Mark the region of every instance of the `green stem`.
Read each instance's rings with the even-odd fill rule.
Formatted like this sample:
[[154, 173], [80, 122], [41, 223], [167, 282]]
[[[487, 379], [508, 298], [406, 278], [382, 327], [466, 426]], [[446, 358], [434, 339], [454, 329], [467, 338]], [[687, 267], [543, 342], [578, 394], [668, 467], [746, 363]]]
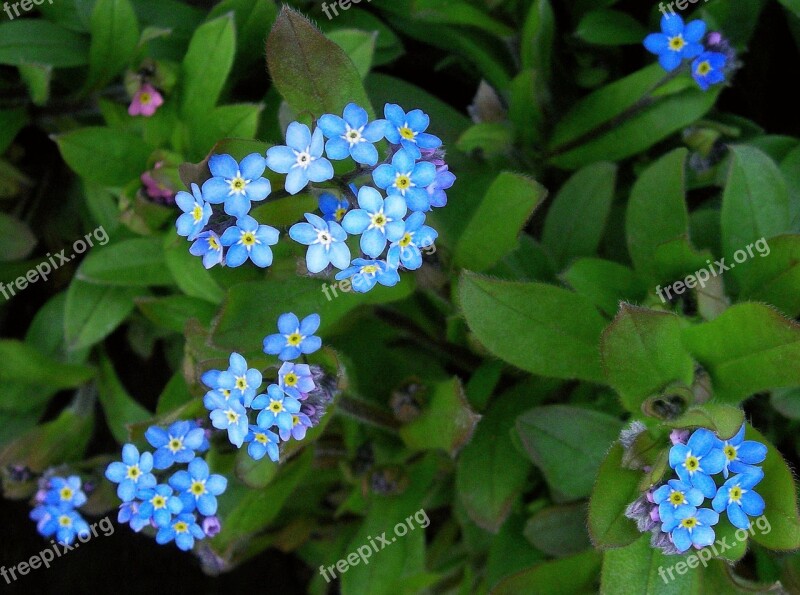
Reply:
[[368, 402], [342, 394], [338, 399], [336, 405], [336, 411], [359, 420], [365, 423], [384, 429], [396, 434], [401, 424], [392, 416], [384, 410]]

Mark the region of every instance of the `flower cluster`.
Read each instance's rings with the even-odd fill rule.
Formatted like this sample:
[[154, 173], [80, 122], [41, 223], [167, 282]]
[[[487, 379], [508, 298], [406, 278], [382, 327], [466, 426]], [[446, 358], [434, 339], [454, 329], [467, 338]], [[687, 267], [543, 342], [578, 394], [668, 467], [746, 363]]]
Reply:
[[[326, 407], [332, 400], [332, 391], [325, 384], [323, 371], [316, 366], [290, 361], [317, 351], [321, 346], [321, 339], [314, 335], [320, 324], [320, 316], [314, 313], [300, 321], [294, 313], [285, 313], [278, 318], [278, 333], [264, 338], [264, 353], [277, 356], [284, 362], [277, 373], [277, 382], [269, 385], [264, 392], [260, 392], [263, 381], [262, 373], [254, 368], [249, 368], [246, 359], [237, 353], [231, 353], [228, 370], [211, 370], [202, 375], [202, 382], [210, 389], [204, 397], [205, 407], [209, 410], [212, 425], [219, 430], [226, 430], [230, 443], [239, 448], [247, 442], [249, 455], [256, 461], [268, 455], [272, 461], [278, 462], [280, 442], [304, 439], [308, 429], [317, 425]], [[255, 423], [249, 418], [254, 411]]]
[[[687, 431], [674, 431], [671, 435], [673, 445], [669, 453], [669, 464], [678, 477], [647, 491], [643, 501], [634, 502], [628, 509], [628, 516], [638, 520], [640, 530], [650, 530], [654, 532], [653, 545], [661, 548], [667, 553], [684, 552], [692, 546], [698, 549], [711, 545], [715, 539], [714, 525], [719, 522], [720, 514], [724, 512], [731, 524], [740, 529], [749, 529], [750, 518], [764, 513], [765, 501], [753, 488], [765, 477], [762, 469], [757, 464], [763, 462], [767, 453], [767, 446], [755, 441], [744, 440], [745, 425], [732, 439], [722, 441], [709, 430], [701, 428], [690, 435]], [[719, 486], [713, 477], [723, 475], [723, 483]], [[706, 500], [710, 500], [710, 507], [701, 507]]]
[[42, 536], [47, 537], [55, 536], [58, 542], [67, 545], [71, 544], [77, 536], [88, 536], [90, 532], [90, 527], [77, 510], [87, 502], [87, 497], [83, 489], [82, 481], [80, 477], [74, 475], [69, 477], [51, 476], [45, 476], [40, 480], [39, 489], [35, 497], [36, 505], [30, 513], [30, 518], [37, 522], [37, 530]]
[[[123, 445], [122, 460], [110, 464], [105, 471], [106, 478], [117, 485], [117, 495], [122, 500], [117, 521], [128, 524], [136, 533], [148, 527], [154, 528], [156, 542], [162, 545], [173, 541], [181, 550], [188, 551], [194, 547], [195, 541], [211, 537], [220, 531], [220, 523], [216, 516], [217, 498], [227, 489], [227, 479], [221, 475], [211, 474], [207, 462], [196, 454], [206, 452], [210, 448], [206, 431], [193, 421], [178, 421], [165, 428], [150, 426], [144, 436], [156, 452], [141, 452], [132, 444]], [[184, 463], [187, 467], [176, 470], [171, 475], [163, 474], [157, 479], [155, 472], [162, 472]]]
[[[342, 198], [326, 190], [319, 197], [319, 213], [305, 213], [305, 221], [290, 226], [289, 237], [307, 247], [306, 264], [309, 272], [316, 275], [331, 266], [339, 270], [337, 280], [350, 278], [356, 292], [367, 292], [378, 284], [392, 286], [399, 282], [399, 268], [414, 270], [422, 266], [421, 250], [433, 244], [439, 234], [425, 223], [426, 211], [447, 205], [446, 191], [456, 182], [444, 159], [441, 139], [427, 132], [431, 119], [418, 108], [407, 113], [398, 105], [386, 104], [383, 119], [370, 121], [366, 110], [352, 103], [346, 106], [342, 115], [323, 114], [313, 129], [299, 122], [290, 123], [286, 132], [286, 145], [269, 147], [265, 157], [255, 152], [238, 162], [227, 153], [210, 157], [208, 165], [212, 177], [201, 185], [192, 184], [191, 193], [182, 190], [174, 198], [183, 213], [177, 220], [177, 232], [193, 242], [189, 252], [202, 258], [207, 269], [219, 264], [237, 268], [248, 260], [265, 269], [273, 263], [272, 246], [279, 242], [279, 230], [254, 220], [250, 213], [252, 202], [265, 200], [273, 189], [263, 174], [267, 168], [286, 177], [283, 189], [293, 196], [311, 184], [324, 184], [342, 189]], [[351, 159], [357, 168], [344, 179], [334, 179], [333, 161]], [[361, 255], [354, 258], [347, 242], [349, 235], [358, 235]], [[390, 146], [382, 163], [376, 144], [385, 139]], [[349, 181], [364, 178], [361, 188]], [[222, 212], [215, 211], [214, 205], [222, 205]]]
[[659, 63], [668, 72], [674, 71], [685, 61], [691, 61], [691, 74], [702, 90], [707, 90], [712, 86], [723, 82], [726, 77], [726, 70], [732, 67], [735, 60], [735, 55], [719, 33], [713, 32], [706, 36], [707, 24], [701, 20], [696, 20], [686, 24], [678, 14], [665, 14], [661, 20], [661, 32], [649, 34], [644, 41], [645, 49], [658, 56]]

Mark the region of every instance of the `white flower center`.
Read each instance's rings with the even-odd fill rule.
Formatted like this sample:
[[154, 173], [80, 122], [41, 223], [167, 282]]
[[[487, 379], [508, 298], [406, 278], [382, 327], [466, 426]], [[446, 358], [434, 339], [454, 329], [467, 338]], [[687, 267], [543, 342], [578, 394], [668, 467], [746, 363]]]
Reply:
[[296, 164], [292, 167], [299, 167], [306, 170], [309, 166], [316, 158], [310, 154], [310, 147], [303, 151], [302, 152], [294, 151], [296, 158]]
[[231, 179], [226, 180], [229, 186], [229, 195], [237, 194], [244, 195], [246, 190], [246, 186], [252, 181], [250, 180], [246, 180], [242, 177], [240, 172], [238, 170], [235, 177]]
[[381, 210], [377, 212], [370, 215], [371, 221], [369, 229], [376, 228], [382, 231], [387, 223], [392, 221], [392, 219], [388, 218], [384, 213], [382, 208]]
[[333, 238], [327, 230], [323, 230], [317, 229], [316, 231], [317, 235], [317, 239], [316, 243], [321, 244], [326, 247], [329, 247], [333, 241]]
[[362, 142], [366, 142], [366, 139], [363, 138], [362, 133], [364, 129], [364, 126], [357, 128], [351, 128], [349, 124], [346, 123], [347, 130], [346, 131], [342, 138], [348, 142], [351, 147], [357, 144]]

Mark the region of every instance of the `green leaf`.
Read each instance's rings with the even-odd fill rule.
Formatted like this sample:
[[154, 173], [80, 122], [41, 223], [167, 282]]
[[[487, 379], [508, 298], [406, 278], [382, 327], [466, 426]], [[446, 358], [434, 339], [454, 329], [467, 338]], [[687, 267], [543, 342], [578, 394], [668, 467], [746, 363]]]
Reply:
[[491, 267], [517, 247], [519, 234], [535, 210], [547, 195], [546, 189], [532, 179], [522, 175], [509, 172], [502, 172], [491, 185], [460, 238], [455, 251], [456, 265], [463, 267], [468, 267], [477, 271], [483, 271]]
[[0, 213], [0, 262], [5, 262], [22, 260], [30, 256], [37, 243], [37, 239], [26, 224], [16, 218], [1, 212]]
[[661, 391], [671, 384], [678, 382], [690, 387], [694, 373], [694, 361], [683, 345], [681, 334], [683, 323], [677, 315], [637, 307], [623, 303], [617, 316], [610, 326], [604, 331], [601, 346], [603, 365], [609, 384], [617, 391], [624, 407], [635, 414], [641, 413], [642, 404], [650, 396]]
[[88, 61], [88, 43], [84, 37], [50, 22], [37, 19], [19, 19], [0, 24], [0, 64], [15, 66], [26, 64], [36, 64], [55, 67], [72, 67], [85, 65]]
[[596, 592], [595, 585], [602, 561], [602, 555], [593, 550], [588, 551], [558, 560], [544, 562], [505, 579], [496, 585], [492, 591], [493, 595], [518, 595], [522, 593], [546, 593], [550, 595], [576, 595]]
[[49, 98], [50, 92], [50, 87], [53, 71], [53, 67], [49, 65], [29, 64], [20, 64], [18, 68], [20, 76], [28, 88], [33, 103], [38, 106], [42, 106], [46, 104]]
[[589, 504], [588, 528], [593, 544], [598, 548], [602, 549], [622, 547], [635, 541], [641, 534], [632, 520], [625, 517], [626, 506], [642, 495], [639, 486], [642, 473], [622, 467], [624, 450], [621, 444], [616, 443], [611, 448], [600, 467]]
[[[617, 168], [613, 163], [600, 162], [583, 168], [574, 174], [560, 189], [548, 211], [542, 236], [542, 243], [551, 253], [560, 268], [564, 268], [571, 260], [577, 257], [595, 255], [603, 235], [614, 196]], [[576, 213], [581, 217], [581, 225], [576, 224]]]
[[649, 31], [629, 14], [615, 10], [599, 9], [586, 13], [582, 18], [576, 30], [575, 35], [582, 40], [592, 44], [614, 46], [619, 45], [640, 44]]
[[559, 557], [578, 553], [591, 547], [591, 543], [586, 526], [587, 509], [585, 502], [567, 505], [550, 506], [538, 512], [527, 521], [524, 531], [525, 536], [533, 546], [549, 555]]
[[221, 304], [225, 297], [225, 293], [208, 270], [204, 268], [201, 260], [191, 255], [184, 239], [176, 234], [166, 234], [165, 239], [164, 256], [166, 265], [178, 287], [188, 296], [205, 300], [213, 304]]
[[159, 397], [156, 409], [156, 415], [161, 416], [179, 409], [193, 399], [183, 374], [180, 370], [172, 376]]
[[602, 382], [602, 370], [600, 365], [598, 343], [605, 321], [588, 299], [564, 289], [541, 283], [526, 283], [499, 281], [466, 271], [460, 277], [459, 290], [460, 305], [468, 325], [479, 341], [493, 354], [518, 367], [533, 373], [556, 378], [574, 378]]
[[0, 360], [4, 363], [0, 372], [0, 383], [18, 383], [29, 385], [33, 383], [37, 385], [60, 390], [79, 386], [94, 377], [94, 370], [86, 366], [61, 363], [44, 355], [36, 348], [16, 340], [2, 339], [0, 343]]
[[[511, 436], [511, 431], [516, 417], [530, 405], [528, 386], [524, 385], [504, 393], [494, 401], [479, 424], [472, 439], [460, 453], [456, 473], [456, 491], [470, 518], [479, 526], [494, 533], [502, 526], [526, 483], [531, 465], [522, 454], [515, 449]], [[484, 479], [479, 482], [475, 481], [476, 476]]]
[[85, 179], [103, 185], [121, 187], [138, 178], [147, 168], [147, 162], [151, 149], [140, 137], [123, 131], [100, 127], [85, 127], [54, 137], [64, 159], [73, 171]]
[[104, 285], [127, 287], [164, 286], [172, 285], [174, 281], [165, 264], [162, 238], [158, 235], [153, 237], [128, 239], [91, 252], [83, 261], [76, 275], [82, 281]]
[[236, 49], [235, 34], [232, 15], [228, 14], [210, 21], [197, 28], [191, 39], [188, 50], [181, 67], [181, 113], [187, 118], [199, 121], [215, 107], [226, 82], [232, 66]]
[[75, 279], [68, 289], [65, 310], [65, 337], [71, 351], [92, 346], [106, 337], [122, 323], [134, 309], [133, 298], [140, 294], [136, 288], [102, 286], [88, 283]]
[[[419, 417], [401, 428], [400, 435], [406, 445], [413, 449], [442, 449], [453, 457], [470, 441], [476, 426], [481, 416], [475, 413], [466, 399], [462, 385], [458, 377], [445, 382], [439, 383], [433, 388], [430, 402]], [[440, 421], [444, 419], [449, 421], [444, 427]]]
[[626, 215], [626, 229], [628, 250], [636, 269], [657, 282], [664, 282], [663, 276], [667, 275], [664, 267], [660, 267], [656, 255], [674, 240], [680, 240], [683, 245], [688, 235], [689, 220], [685, 200], [685, 163], [688, 151], [682, 148], [670, 152], [648, 167], [639, 177], [632, 189]]
[[251, 67], [258, 63], [262, 66], [264, 41], [267, 32], [276, 18], [278, 11], [277, 5], [270, 0], [223, 0], [212, 8], [208, 16], [209, 20], [222, 16], [233, 11], [236, 28], [236, 58], [233, 71], [234, 75], [243, 78], [250, 72]]
[[634, 302], [642, 300], [646, 293], [642, 282], [633, 270], [616, 262], [593, 258], [580, 258], [573, 263], [560, 277], [578, 293], [585, 296], [609, 317], [615, 316], [619, 309], [621, 301]]
[[217, 310], [214, 305], [203, 299], [180, 295], [174, 295], [161, 298], [140, 298], [136, 300], [136, 305], [147, 318], [157, 325], [179, 333], [183, 332], [187, 321], [194, 318], [198, 320], [202, 326], [208, 327]]
[[361, 78], [365, 78], [371, 69], [377, 36], [377, 32], [368, 32], [355, 29], [338, 29], [327, 34], [328, 38], [342, 48], [342, 49], [354, 64]]
[[130, 439], [127, 426], [132, 423], [143, 422], [152, 418], [152, 414], [129, 395], [115, 372], [112, 362], [106, 355], [102, 353], [100, 360], [98, 382], [98, 397], [103, 409], [108, 426], [115, 440], [120, 444], [124, 444]]
[[742, 285], [740, 295], [742, 299], [767, 302], [777, 307], [790, 317], [797, 317], [800, 313], [800, 235], [781, 235], [768, 241], [759, 239], [755, 244], [754, 254], [762, 258], [769, 256], [766, 260], [748, 264], [746, 274], [743, 274]]
[[714, 320], [688, 328], [683, 331], [684, 343], [696, 360], [707, 369], [712, 379], [715, 398], [723, 402], [736, 403], [755, 393], [771, 389], [800, 385], [800, 367], [786, 364], [800, 357], [800, 325], [781, 316], [778, 312], [765, 305], [753, 303], [743, 303], [731, 307]]
[[295, 113], [309, 112], [317, 117], [325, 113], [340, 114], [348, 103], [353, 102], [365, 108], [372, 117], [373, 113], [358, 71], [353, 63], [338, 45], [329, 40], [304, 17], [295, 11], [284, 5], [267, 39], [267, 64], [274, 84]]
[[744, 412], [738, 407], [711, 402], [690, 409], [676, 419], [665, 422], [671, 428], [703, 427], [715, 431], [722, 440], [730, 439], [739, 431], [744, 421]]
[[102, 87], [128, 66], [135, 54], [139, 40], [139, 26], [131, 3], [127, 0], [97, 0], [91, 15], [91, 30], [90, 63], [86, 89], [97, 89]]
[[485, 12], [462, 0], [413, 0], [412, 7], [412, 15], [415, 19], [434, 24], [442, 24], [463, 25], [477, 28], [499, 37], [510, 37], [514, 35], [514, 30], [506, 25], [492, 18]]
[[512, 149], [513, 139], [513, 132], [505, 122], [481, 122], [467, 129], [455, 144], [459, 150], [466, 153], [470, 153], [474, 151], [480, 151], [482, 155], [488, 158], [509, 153]]
[[520, 54], [523, 69], [530, 69], [536, 72], [546, 86], [550, 79], [553, 45], [556, 31], [554, 11], [549, 0], [533, 0], [522, 30]]
[[561, 501], [577, 500], [589, 495], [597, 472], [609, 447], [618, 437], [622, 424], [619, 420], [607, 414], [582, 408], [558, 405], [533, 408], [517, 418], [516, 428], [525, 449], [532, 461], [541, 469], [556, 500]]
[[4, 154], [7, 149], [11, 144], [19, 131], [28, 123], [28, 116], [26, 110], [22, 108], [7, 110], [0, 110], [0, 154]]

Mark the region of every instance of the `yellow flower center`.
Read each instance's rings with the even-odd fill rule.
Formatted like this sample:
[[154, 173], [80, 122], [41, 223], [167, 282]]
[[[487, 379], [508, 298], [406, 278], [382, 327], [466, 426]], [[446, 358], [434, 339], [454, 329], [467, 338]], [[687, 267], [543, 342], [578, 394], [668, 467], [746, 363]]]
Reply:
[[198, 497], [206, 493], [205, 481], [193, 480], [190, 488], [190, 492], [194, 495]]
[[696, 73], [701, 76], [705, 76], [711, 72], [712, 68], [708, 61], [704, 61], [697, 65]]
[[694, 517], [689, 517], [687, 518], [682, 520], [681, 522], [681, 526], [688, 529], [692, 529], [698, 525], [698, 520]]
[[166, 507], [166, 499], [160, 495], [156, 495], [151, 499], [151, 503], [155, 509], [162, 509]]
[[63, 527], [70, 527], [72, 524], [72, 519], [67, 515], [61, 515], [58, 520], [60, 526]]
[[221, 392], [225, 399], [228, 400], [231, 395], [231, 391], [228, 389], [221, 389]]
[[237, 377], [236, 380], [236, 388], [241, 391], [242, 391], [248, 388], [248, 383], [247, 385], [246, 377], [242, 376], [243, 377]]
[[292, 387], [296, 385], [298, 381], [298, 379], [297, 375], [292, 372], [290, 372], [284, 377], [284, 381], [286, 385]]
[[372, 226], [377, 228], [381, 228], [385, 226], [387, 222], [387, 218], [382, 212], [377, 213], [371, 216]]
[[211, 236], [208, 239], [208, 244], [210, 249], [214, 251], [219, 251], [220, 249], [220, 245], [216, 238], [217, 237]]
[[138, 465], [133, 465], [128, 468], [127, 473], [127, 477], [135, 481], [138, 479], [141, 474], [141, 472]]
[[410, 245], [412, 241], [412, 235], [409, 233], [405, 233], [404, 235], [398, 243], [400, 246], [404, 248]]
[[399, 132], [402, 137], [407, 140], [414, 140], [416, 133], [407, 126], [402, 126], [404, 127], [399, 128]]
[[150, 103], [152, 99], [152, 98], [151, 94], [146, 92], [142, 92], [139, 97], [140, 103], [146, 105]]
[[678, 506], [684, 504], [686, 501], [683, 493], [678, 491], [674, 491], [670, 494], [669, 499], [670, 503], [674, 506]]
[[674, 51], [680, 51], [685, 47], [686, 43], [681, 34], [676, 36], [669, 39], [669, 48]]
[[247, 181], [245, 180], [239, 175], [229, 181], [229, 185], [231, 193], [244, 194], [247, 185]]
[[195, 222], [198, 222], [202, 220], [203, 216], [203, 209], [200, 205], [196, 204], [192, 211], [192, 215]]
[[340, 222], [343, 218], [346, 213], [347, 213], [347, 209], [345, 208], [337, 208], [334, 215], [335, 217], [337, 222]]
[[731, 445], [726, 445], [723, 451], [726, 457], [730, 461], [734, 461], [737, 457], [737, 449]]
[[737, 503], [740, 501], [743, 494], [742, 488], [739, 486], [735, 486], [730, 489], [729, 494], [729, 500]]
[[241, 243], [246, 246], [250, 247], [256, 244], [257, 242], [254, 232], [243, 232], [241, 238]]
[[269, 441], [268, 436], [267, 438], [266, 434], [260, 433], [256, 433], [254, 439], [259, 443], [264, 445], [268, 443]]
[[173, 529], [174, 529], [176, 533], [187, 533], [189, 528], [187, 523], [182, 521], [178, 521], [173, 525]]
[[372, 275], [378, 272], [378, 267], [375, 265], [366, 265], [362, 267], [361, 266], [360, 273], [363, 274], [368, 274]]
[[295, 415], [294, 415], [292, 417], [292, 423], [294, 427], [300, 423], [300, 419], [299, 416]]
[[284, 409], [283, 405], [281, 401], [272, 401], [269, 407], [270, 411], [271, 411], [276, 414], [282, 412]]
[[65, 501], [67, 501], [71, 500], [73, 496], [73, 492], [71, 488], [64, 486], [60, 491], [60, 498]]
[[400, 174], [396, 176], [395, 185], [400, 191], [409, 189], [412, 185], [412, 183], [409, 175], [405, 174]]
[[183, 446], [181, 438], [173, 438], [168, 442], [168, 447], [171, 452], [176, 453], [181, 450]]
[[686, 458], [685, 463], [685, 467], [689, 472], [693, 472], [697, 470], [700, 466], [699, 461], [696, 457], [690, 455]]
[[228, 420], [231, 424], [236, 423], [238, 422], [239, 418], [239, 414], [235, 412], [232, 410], [227, 410], [226, 415]]
[[287, 343], [291, 346], [295, 346], [299, 345], [302, 341], [303, 337], [297, 331], [287, 337]]

